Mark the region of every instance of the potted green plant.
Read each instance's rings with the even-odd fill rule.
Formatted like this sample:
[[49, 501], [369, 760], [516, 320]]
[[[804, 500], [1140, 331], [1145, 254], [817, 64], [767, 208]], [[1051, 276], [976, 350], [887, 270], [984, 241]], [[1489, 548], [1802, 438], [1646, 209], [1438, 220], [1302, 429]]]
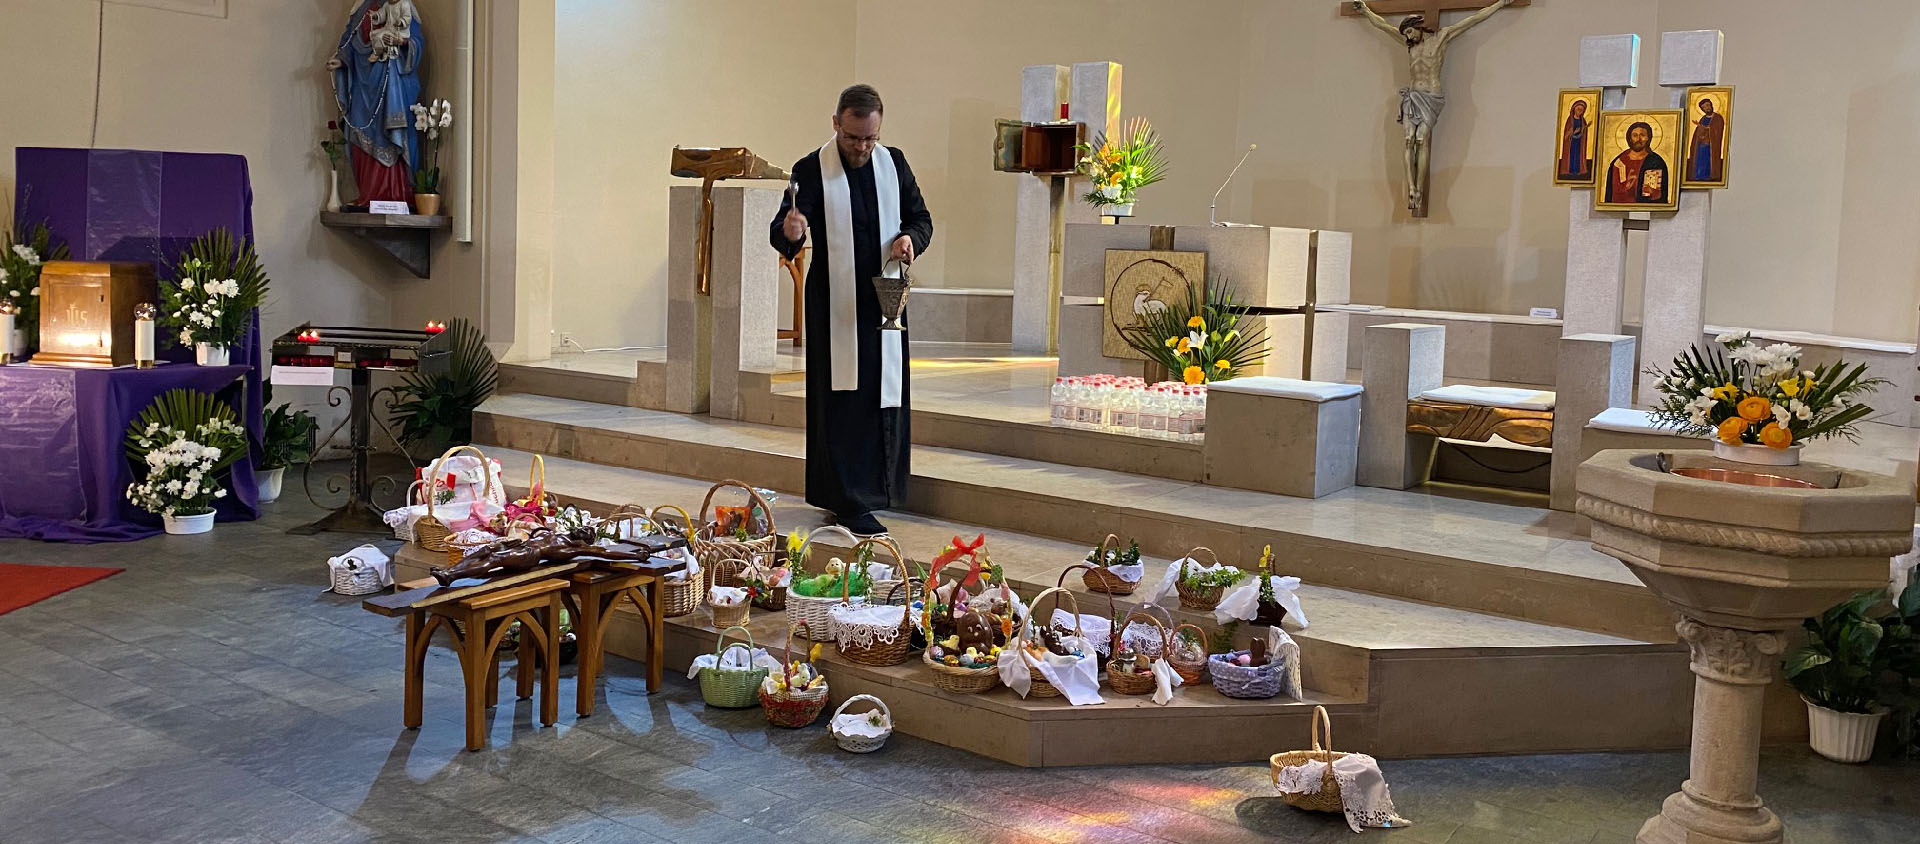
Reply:
[[1890, 642], [1886, 623], [1869, 613], [1889, 599], [1885, 589], [1865, 591], [1802, 623], [1809, 640], [1786, 658], [1784, 674], [1808, 705], [1810, 744], [1814, 751], [1836, 762], [1857, 763], [1870, 759], [1880, 724], [1890, 709], [1882, 695], [1888, 688], [1886, 674], [1896, 671], [1890, 658], [1900, 649], [1893, 645], [1911, 647], [1912, 631], [1910, 620], [1920, 611], [1920, 591], [1909, 585], [1888, 621], [1898, 624], [1897, 637]]
[[400, 427], [401, 440], [409, 445], [424, 445], [429, 453], [441, 451], [452, 445], [470, 443], [472, 431], [472, 413], [497, 387], [497, 362], [487, 347], [485, 335], [470, 322], [460, 317], [449, 321], [443, 334], [449, 345], [444, 369], [418, 370], [407, 373], [398, 389], [400, 397], [394, 408], [394, 417]]
[[293, 409], [289, 403], [270, 407], [263, 417], [262, 456], [255, 466], [254, 471], [259, 503], [271, 503], [280, 496], [286, 467], [309, 460], [313, 448], [312, 437], [318, 424], [308, 411]]

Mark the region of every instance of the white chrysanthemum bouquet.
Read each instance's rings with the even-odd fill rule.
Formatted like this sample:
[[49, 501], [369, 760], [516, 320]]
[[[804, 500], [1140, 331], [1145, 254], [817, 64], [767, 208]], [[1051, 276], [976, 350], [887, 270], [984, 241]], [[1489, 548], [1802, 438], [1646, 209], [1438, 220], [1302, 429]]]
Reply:
[[231, 346], [239, 341], [249, 325], [250, 315], [263, 299], [268, 281], [251, 244], [236, 244], [229, 232], [221, 228], [193, 242], [172, 267], [172, 280], [160, 283], [162, 302], [160, 321], [175, 332], [182, 348], [204, 343], [214, 346]]
[[1688, 433], [1712, 436], [1729, 445], [1756, 444], [1783, 450], [1808, 440], [1835, 436], [1856, 437], [1855, 425], [1874, 411], [1863, 399], [1886, 380], [1867, 376], [1867, 365], [1837, 361], [1809, 369], [1801, 368], [1802, 349], [1782, 342], [1764, 346], [1753, 342], [1749, 333], [1722, 333], [1715, 341], [1723, 348], [1693, 348], [1675, 359], [1671, 371], [1648, 370], [1648, 374], [1660, 378], [1656, 388], [1663, 398], [1651, 411], [1656, 422]]
[[134, 441], [150, 448], [143, 457], [147, 477], [129, 487], [127, 494], [132, 503], [145, 510], [167, 516], [190, 516], [211, 512], [215, 501], [228, 494], [216, 481], [215, 474], [225, 456], [245, 447], [243, 428], [230, 420], [212, 419], [196, 428], [192, 434], [151, 422]]

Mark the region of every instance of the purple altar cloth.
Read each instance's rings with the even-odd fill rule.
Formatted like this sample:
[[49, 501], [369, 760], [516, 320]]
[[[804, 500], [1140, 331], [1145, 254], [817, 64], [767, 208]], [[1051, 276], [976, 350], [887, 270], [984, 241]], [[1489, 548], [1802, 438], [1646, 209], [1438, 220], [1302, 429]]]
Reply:
[[[160, 518], [135, 507], [124, 496], [135, 475], [123, 445], [128, 426], [160, 393], [179, 387], [215, 393], [232, 407], [240, 398], [245, 366], [201, 367], [189, 364], [168, 364], [149, 370], [19, 366], [0, 366], [0, 431], [7, 432], [0, 440], [0, 536], [76, 542], [129, 541], [160, 533]], [[221, 481], [231, 494], [218, 503], [218, 521], [252, 520], [259, 514], [250, 454], [232, 465], [231, 478]]]
[[[249, 436], [251, 457], [259, 456], [262, 427], [262, 347], [257, 310], [246, 332], [231, 349], [232, 373], [209, 382], [186, 374], [199, 368], [187, 363], [148, 370], [72, 370], [32, 367], [0, 368], [0, 405], [10, 404], [15, 391], [27, 390], [31, 409], [0, 408], [0, 439], [10, 439], [16, 427], [28, 426], [79, 457], [62, 459], [53, 450], [34, 463], [10, 462], [0, 455], [0, 474], [12, 475], [24, 467], [35, 471], [23, 478], [0, 477], [0, 535], [83, 542], [133, 540], [157, 533], [158, 518], [132, 508], [123, 497], [129, 478], [123, 450], [124, 427], [157, 394], [175, 385], [220, 390], [241, 379], [245, 390], [231, 389], [222, 397], [238, 412]], [[163, 282], [169, 277], [166, 268], [192, 240], [222, 226], [250, 243], [253, 239], [250, 181], [246, 159], [240, 155], [123, 150], [20, 147], [16, 149], [16, 221], [48, 224], [56, 242], [67, 243], [75, 260], [149, 261]], [[236, 465], [220, 520], [245, 520], [258, 516], [249, 459]], [[53, 488], [80, 471], [87, 491], [81, 510], [71, 495]], [[193, 354], [162, 335], [159, 358], [177, 362], [192, 362]], [[22, 487], [38, 490], [33, 498], [20, 499]], [[62, 392], [60, 373], [74, 375]], [[63, 429], [79, 439], [60, 439]]]

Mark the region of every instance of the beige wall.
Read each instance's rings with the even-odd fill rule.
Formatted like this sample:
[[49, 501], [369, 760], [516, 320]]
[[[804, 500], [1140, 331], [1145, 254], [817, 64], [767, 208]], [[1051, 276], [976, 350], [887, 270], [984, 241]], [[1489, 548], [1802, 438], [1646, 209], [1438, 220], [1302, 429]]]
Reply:
[[[674, 143], [745, 143], [785, 159], [818, 140], [816, 110], [849, 76], [878, 85], [890, 105], [884, 140], [907, 151], [936, 216], [938, 234], [920, 274], [931, 285], [1009, 287], [1014, 179], [987, 166], [990, 120], [1017, 112], [1021, 65], [1111, 59], [1125, 64], [1124, 112], [1154, 119], [1174, 156], [1171, 179], [1144, 194], [1140, 223], [1187, 223], [1202, 218], [1212, 191], [1245, 143], [1262, 145], [1222, 202], [1222, 215], [1246, 222], [1346, 229], [1356, 233], [1355, 299], [1399, 306], [1515, 313], [1562, 304], [1566, 192], [1549, 184], [1553, 91], [1577, 82], [1577, 41], [1584, 34], [1640, 33], [1644, 85], [1629, 96], [1630, 106], [1665, 106], [1666, 91], [1657, 87], [1658, 37], [1663, 30], [1719, 27], [1728, 35], [1724, 80], [1738, 86], [1732, 188], [1717, 194], [1707, 306], [1709, 321], [1913, 340], [1920, 254], [1915, 168], [1899, 166], [1920, 157], [1920, 114], [1903, 97], [1920, 75], [1920, 3], [1864, 0], [1848, 5], [1854, 23], [1840, 23], [1826, 5], [1784, 0], [1626, 0], [1542, 3], [1502, 13], [1455, 44], [1445, 73], [1450, 102], [1436, 144], [1432, 217], [1415, 222], [1401, 211], [1395, 90], [1405, 82], [1404, 58], [1393, 44], [1323, 0], [1213, 2], [990, 0], [959, 4], [912, 0], [863, 0], [818, 6], [799, 19], [778, 3], [621, 4], [563, 0], [560, 24], [560, 251], [555, 273], [560, 321], [609, 327], [581, 333], [583, 343], [658, 343], [666, 149]], [[769, 72], [771, 36], [723, 36], [720, 19], [766, 21], [810, 58]], [[635, 112], [599, 129], [578, 109], [594, 97]], [[691, 98], [675, 81], [717, 73], [708, 98]], [[689, 45], [726, 43], [725, 63]]]
[[747, 146], [783, 168], [826, 140], [834, 96], [853, 79], [852, 0], [797, 4], [775, 0], [557, 0], [556, 22], [554, 303], [552, 328], [589, 347], [663, 344], [665, 333], [666, 210], [668, 186], [685, 182], [667, 175], [672, 146]]

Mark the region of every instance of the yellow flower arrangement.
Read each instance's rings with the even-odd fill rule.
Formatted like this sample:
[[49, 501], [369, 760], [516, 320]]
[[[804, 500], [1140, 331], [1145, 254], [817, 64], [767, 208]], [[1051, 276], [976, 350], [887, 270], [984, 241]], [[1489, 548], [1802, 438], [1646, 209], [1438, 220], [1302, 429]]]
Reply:
[[1749, 425], [1749, 421], [1739, 416], [1734, 416], [1722, 421], [1717, 427], [1717, 436], [1721, 441], [1731, 445], [1741, 444], [1743, 434]]
[[1185, 355], [1190, 351], [1191, 347], [1189, 339], [1185, 337], [1179, 337], [1174, 347], [1177, 354]]
[[1760, 429], [1758, 436], [1760, 443], [1771, 448], [1784, 450], [1793, 444], [1793, 435], [1790, 429], [1782, 427], [1776, 422], [1769, 422], [1766, 426]]
[[1772, 404], [1765, 396], [1747, 396], [1737, 403], [1737, 414], [1749, 422], [1759, 422], [1766, 419], [1772, 415]]
[[1189, 318], [1187, 322], [1187, 328], [1203, 331], [1207, 328], [1203, 316], [1196, 315]]
[[1201, 384], [1206, 380], [1202, 368], [1196, 365], [1188, 365], [1183, 372], [1183, 379], [1186, 384], [1192, 385]]

